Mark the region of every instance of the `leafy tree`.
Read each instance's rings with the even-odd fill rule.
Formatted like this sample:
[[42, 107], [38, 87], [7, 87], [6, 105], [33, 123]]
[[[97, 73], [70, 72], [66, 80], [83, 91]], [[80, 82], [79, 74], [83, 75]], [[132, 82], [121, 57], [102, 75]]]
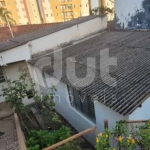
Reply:
[[14, 19], [12, 19], [11, 15], [12, 13], [5, 8], [4, 7], [0, 7], [0, 22], [1, 20], [0, 24], [6, 24], [7, 23], [6, 16], [7, 16], [8, 21], [13, 24], [17, 24], [16, 23]]

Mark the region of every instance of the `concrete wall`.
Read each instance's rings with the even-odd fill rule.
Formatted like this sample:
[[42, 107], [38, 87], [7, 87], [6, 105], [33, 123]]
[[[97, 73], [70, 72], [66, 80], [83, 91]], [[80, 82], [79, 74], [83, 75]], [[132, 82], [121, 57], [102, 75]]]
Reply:
[[[150, 28], [150, 23], [149, 16], [150, 14], [148, 9], [149, 7], [149, 0], [115, 0], [115, 9], [116, 15], [118, 20], [117, 25], [118, 28]], [[144, 7], [142, 6], [143, 1], [144, 3]]]
[[28, 44], [24, 44], [26, 45], [19, 46], [15, 48], [13, 48], [11, 49], [0, 53], [0, 65], [3, 66], [4, 64], [13, 63], [11, 62], [16, 62], [24, 60], [29, 60], [30, 58], [30, 47], [29, 49]]
[[150, 118], [150, 98], [149, 98], [144, 102], [143, 103], [141, 108], [137, 108], [129, 117], [129, 120], [149, 120]]
[[[19, 79], [21, 72], [21, 71], [24, 67], [24, 69], [27, 69], [26, 63], [24, 62], [20, 62], [16, 63], [7, 65], [9, 66], [3, 67], [4, 76], [8, 78], [7, 79], [11, 80], [11, 82], [15, 80], [19, 80]], [[7, 88], [8, 86], [8, 85], [5, 81], [4, 83], [0, 83], [0, 94], [4, 93], [2, 91], [3, 88]], [[25, 105], [27, 105], [34, 102], [33, 99], [29, 99], [26, 97], [23, 101]], [[5, 101], [5, 98], [1, 96], [0, 99], [0, 103]], [[30, 84], [31, 83], [27, 82], [29, 86], [30, 89]]]
[[95, 107], [96, 121], [96, 125], [98, 129], [98, 132], [103, 132], [104, 130], [104, 120], [108, 120], [109, 128], [109, 129], [113, 129], [111, 128], [115, 127], [117, 121], [124, 120], [128, 120], [128, 116], [124, 116], [120, 114], [115, 111], [104, 105], [99, 102], [95, 102]]
[[[58, 83], [58, 80], [54, 79], [55, 78], [50, 78], [50, 76], [46, 74], [46, 80], [49, 88], [50, 87], [56, 84], [57, 91], [55, 101], [56, 107], [56, 111], [62, 115], [76, 130], [80, 132], [81, 131], [85, 130], [91, 127], [95, 126], [95, 124], [88, 119], [82, 114], [72, 107], [70, 105], [68, 93], [67, 85], [61, 82]], [[95, 145], [95, 140], [96, 134], [95, 136], [95, 131], [93, 131], [85, 136], [85, 138], [89, 141], [94, 145]]]
[[75, 25], [69, 28], [64, 29], [54, 33], [48, 35], [31, 41], [21, 46], [16, 47], [6, 51], [0, 53], [0, 65], [19, 61], [24, 60], [29, 60], [33, 54], [39, 53], [43, 51], [48, 50], [52, 48], [55, 48], [59, 46], [64, 43], [66, 43], [77, 40], [81, 39], [91, 34], [98, 32], [98, 31], [106, 29], [107, 25], [107, 21], [106, 17], [100, 17], [96, 18], [80, 24], [79, 25]]
[[95, 33], [101, 30], [102, 30], [106, 29], [107, 25], [107, 21], [106, 17], [99, 17], [94, 19], [93, 19], [89, 21], [82, 23], [78, 25], [76, 25], [54, 33], [46, 36], [44, 38], [42, 37], [37, 39], [30, 42], [32, 45], [32, 54], [38, 53], [42, 51], [48, 50], [48, 49], [56, 47], [62, 43], [66, 43], [77, 39], [80, 39], [93, 33]]

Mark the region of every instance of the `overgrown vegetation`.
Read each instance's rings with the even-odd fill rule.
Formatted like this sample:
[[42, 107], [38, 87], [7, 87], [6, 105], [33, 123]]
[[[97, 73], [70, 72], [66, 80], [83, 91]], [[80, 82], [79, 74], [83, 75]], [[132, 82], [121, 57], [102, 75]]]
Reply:
[[[120, 150], [133, 150], [137, 149], [142, 150], [150, 150], [150, 121], [140, 124], [134, 125], [133, 123], [129, 124], [125, 122], [127, 121], [121, 121], [117, 123], [115, 129], [112, 131], [106, 130], [105, 133], [100, 133], [97, 138], [96, 141], [96, 149], [99, 150], [106, 150], [104, 149], [111, 150], [115, 150], [119, 149]], [[113, 148], [111, 144], [110, 145], [110, 141], [112, 141], [112, 139], [115, 139], [115, 143], [116, 143]]]
[[70, 132], [71, 133], [70, 129], [68, 127], [62, 126], [59, 130], [55, 130], [50, 132], [51, 131], [46, 130], [42, 130], [36, 131], [35, 130], [31, 131], [29, 135], [29, 139], [26, 142], [28, 149], [29, 150], [40, 150], [54, 144], [58, 143], [58, 142], [63, 140], [71, 136]]
[[[24, 132], [27, 140], [26, 142], [28, 149], [29, 150], [40, 150], [63, 140], [71, 136], [71, 129], [66, 126], [62, 125], [62, 122], [63, 123], [58, 115], [55, 111], [55, 105], [54, 100], [55, 92], [58, 90], [54, 87], [56, 86], [51, 86], [49, 95], [41, 96], [39, 96], [39, 94], [35, 89], [36, 84], [35, 84], [26, 71], [23, 71], [20, 76], [19, 80], [16, 80], [11, 82], [11, 80], [7, 80], [8, 87], [3, 89], [3, 96], [5, 96], [6, 103], [10, 103], [11, 106], [18, 115], [19, 116], [21, 125]], [[45, 127], [42, 131], [39, 127], [38, 121], [34, 119], [35, 117], [31, 110], [30, 111], [30, 107], [25, 107], [23, 100], [28, 98], [29, 99], [33, 98], [32, 99], [34, 100], [37, 107], [40, 112], [41, 115], [40, 115], [43, 122], [45, 126]], [[82, 150], [75, 140], [57, 148], [57, 150]]]

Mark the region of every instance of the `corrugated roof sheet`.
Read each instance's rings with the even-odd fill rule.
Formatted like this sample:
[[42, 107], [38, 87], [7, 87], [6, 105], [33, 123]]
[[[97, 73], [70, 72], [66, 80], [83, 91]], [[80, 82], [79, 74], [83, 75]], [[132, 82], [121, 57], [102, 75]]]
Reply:
[[[92, 38], [67, 48], [63, 49], [63, 74], [62, 81], [71, 86], [92, 97], [94, 95], [98, 96], [99, 101], [105, 105], [111, 108], [117, 112], [124, 115], [130, 114], [137, 108], [141, 105], [150, 94], [150, 32], [106, 32], [104, 33]], [[76, 60], [76, 73], [78, 77], [85, 77], [87, 68], [86, 61], [88, 57], [96, 57], [96, 74], [94, 82], [87, 86], [82, 88], [79, 88], [74, 85], [84, 84], [78, 80], [72, 80], [74, 84], [72, 86], [67, 78], [66, 73], [67, 75], [66, 66], [66, 59], [69, 57], [74, 57]], [[110, 67], [110, 76], [117, 79], [117, 86], [112, 87], [104, 83], [100, 76], [100, 71], [105, 76], [108, 74], [100, 70], [100, 51], [105, 48], [110, 48], [110, 57], [117, 57], [117, 66]], [[48, 66], [44, 68], [46, 72], [52, 75], [53, 68]], [[35, 58], [29, 61], [33, 66], [39, 59], [39, 58]], [[108, 83], [113, 84], [109, 77], [108, 79], [107, 77]], [[70, 76], [73, 72], [71, 68], [68, 72], [69, 72]], [[92, 75], [87, 78], [87, 83], [92, 76]], [[50, 54], [45, 57], [50, 57], [54, 54]], [[93, 69], [94, 72], [94, 66], [87, 66]]]

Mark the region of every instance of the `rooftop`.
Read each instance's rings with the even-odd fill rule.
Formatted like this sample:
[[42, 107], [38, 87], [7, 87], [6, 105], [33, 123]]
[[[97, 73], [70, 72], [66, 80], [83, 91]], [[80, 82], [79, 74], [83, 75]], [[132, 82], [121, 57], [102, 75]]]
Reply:
[[[137, 32], [139, 31], [133, 32], [124, 32], [120, 31], [116, 32], [103, 32], [96, 36], [86, 40], [63, 49], [63, 76], [61, 80], [65, 83], [69, 85], [90, 97], [94, 96], [94, 95], [98, 96], [99, 101], [119, 113], [125, 115], [131, 114], [136, 108], [140, 107], [142, 103], [146, 100], [146, 98], [150, 96], [150, 64], [150, 32]], [[96, 74], [94, 82], [87, 86], [79, 89], [78, 85], [85, 84], [78, 80], [72, 79], [73, 85], [69, 82], [66, 76], [68, 72], [70, 75], [73, 73], [73, 69], [70, 69], [67, 73], [66, 68], [66, 59], [69, 57], [74, 57], [76, 61], [76, 75], [81, 78], [86, 76], [87, 67], [94, 71], [94, 65], [87, 66], [86, 62], [88, 57], [92, 57], [96, 58]], [[100, 69], [100, 51], [106, 48], [110, 48], [110, 57], [117, 57], [117, 66], [110, 66], [110, 76], [117, 79], [117, 86], [108, 86], [114, 84], [108, 76], [107, 81], [108, 84], [104, 83], [100, 76], [100, 72], [104, 77], [108, 74]], [[53, 67], [48, 65], [44, 69], [48, 74], [53, 75]], [[29, 61], [33, 66], [40, 59], [38, 57]], [[53, 53], [50, 53], [46, 55], [41, 55], [40, 58], [51, 57], [53, 56]], [[48, 62], [47, 59], [43, 59], [41, 65], [42, 63], [46, 64]], [[88, 76], [86, 82], [88, 82], [92, 75]], [[57, 69], [60, 70], [59, 66]]]
[[[11, 26], [11, 27], [14, 37], [17, 37], [23, 35], [28, 34], [32, 32], [40, 30], [46, 28], [54, 26], [58, 24], [59, 23], [49, 23], [45, 24], [39, 24], [25, 25], [15, 26]], [[12, 38], [9, 27], [0, 27], [0, 42], [6, 41]]]
[[28, 34], [23, 35], [13, 38], [9, 39], [9, 41], [5, 42], [0, 42], [0, 52], [4, 52], [3, 51], [11, 49], [22, 45], [27, 43], [28, 42], [39, 38], [53, 33], [56, 32], [57, 32], [66, 28], [68, 28], [75, 25], [91, 20], [100, 16], [94, 15], [90, 16], [78, 18], [67, 22], [60, 23], [56, 25], [51, 27], [52, 26], [45, 28], [44, 28], [41, 30], [36, 31]]

